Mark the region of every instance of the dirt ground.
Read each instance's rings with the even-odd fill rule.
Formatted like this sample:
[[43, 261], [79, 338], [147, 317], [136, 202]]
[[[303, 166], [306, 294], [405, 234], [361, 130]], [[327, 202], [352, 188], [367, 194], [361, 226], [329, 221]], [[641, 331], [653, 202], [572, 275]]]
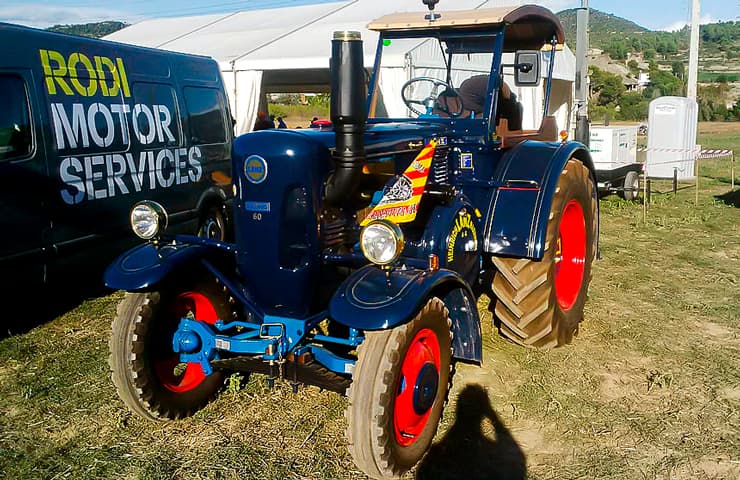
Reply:
[[699, 135], [740, 135], [740, 122], [700, 122], [698, 130]]
[[[482, 366], [458, 365], [452, 394], [431, 451], [405, 479], [502, 479], [567, 480], [573, 479], [738, 480], [740, 474], [740, 191], [731, 192], [724, 162], [719, 177], [703, 177], [698, 206], [692, 189], [654, 196], [645, 217], [642, 205], [610, 197], [601, 200], [601, 259], [595, 263], [585, 315], [578, 337], [570, 345], [550, 351], [527, 350], [505, 341], [493, 328], [486, 298], [481, 298], [484, 357]], [[243, 389], [234, 377], [218, 400], [191, 418], [169, 423], [150, 423], [132, 415], [118, 398], [110, 380], [107, 363], [110, 324], [121, 292], [85, 303], [27, 333], [0, 340], [0, 478], [283, 479], [363, 479], [350, 458], [344, 438], [346, 398], [311, 387], [294, 394], [285, 382], [270, 391], [261, 377], [255, 374]], [[700, 132], [710, 143], [740, 150], [740, 124], [700, 124]]]

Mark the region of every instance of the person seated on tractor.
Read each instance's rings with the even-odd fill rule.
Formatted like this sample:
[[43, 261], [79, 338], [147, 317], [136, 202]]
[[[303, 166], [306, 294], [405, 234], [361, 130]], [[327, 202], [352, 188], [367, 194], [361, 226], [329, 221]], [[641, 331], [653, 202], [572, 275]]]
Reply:
[[270, 120], [270, 119], [265, 111], [259, 111], [257, 120], [253, 128], [253, 131], [256, 131], [270, 129], [274, 129], [275, 127], [274, 122]]
[[[464, 109], [462, 116], [465, 118], [473, 116], [479, 118], [482, 116], [486, 99], [489, 79], [489, 75], [477, 75], [467, 79], [460, 84], [459, 92]], [[501, 79], [498, 107], [496, 115], [496, 126], [501, 118], [508, 119], [509, 130], [522, 130], [523, 107], [519, 101], [518, 103], [516, 94], [512, 92], [509, 86]]]

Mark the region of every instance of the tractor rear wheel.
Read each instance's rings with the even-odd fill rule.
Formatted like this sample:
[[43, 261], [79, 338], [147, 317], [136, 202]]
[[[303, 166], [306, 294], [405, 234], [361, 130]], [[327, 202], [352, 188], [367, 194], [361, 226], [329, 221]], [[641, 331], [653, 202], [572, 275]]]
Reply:
[[183, 363], [179, 361], [179, 355], [173, 351], [172, 339], [182, 317], [189, 316], [197, 320], [213, 324], [218, 319], [227, 319], [229, 311], [227, 303], [214, 284], [207, 284], [188, 289], [178, 289], [147, 293], [128, 293], [118, 306], [117, 315], [112, 324], [112, 333], [110, 341], [110, 364], [113, 382], [121, 398], [133, 412], [146, 419], [162, 421], [190, 416], [203, 407], [217, 394], [223, 384], [223, 375], [220, 371], [206, 376], [200, 363]]
[[494, 257], [493, 262], [497, 270], [493, 282], [492, 291], [496, 298], [494, 314], [501, 334], [516, 343], [529, 347], [548, 348], [570, 343], [583, 317], [583, 311], [591, 275], [591, 267], [596, 252], [598, 223], [597, 208], [597, 193], [587, 167], [579, 160], [571, 158], [561, 172], [551, 206], [544, 255], [542, 261]]
[[347, 435], [350, 452], [357, 466], [368, 475], [375, 478], [397, 477], [414, 466], [426, 452], [436, 432], [448, 392], [451, 366], [451, 325], [447, 310], [441, 300], [433, 297], [410, 322], [391, 330], [366, 332], [365, 339], [358, 349], [358, 358], [348, 395], [350, 404], [346, 412], [348, 423]]

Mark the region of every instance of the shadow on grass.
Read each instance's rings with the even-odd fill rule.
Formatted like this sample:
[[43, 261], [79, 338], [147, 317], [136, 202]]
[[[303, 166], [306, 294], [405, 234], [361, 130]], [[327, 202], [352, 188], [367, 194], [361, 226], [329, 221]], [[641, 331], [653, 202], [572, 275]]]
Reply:
[[9, 336], [23, 334], [60, 316], [72, 310], [88, 299], [110, 294], [110, 290], [95, 282], [77, 282], [61, 285], [23, 289], [18, 287], [12, 288], [12, 300], [5, 303], [0, 320], [0, 340]]
[[[526, 476], [526, 458], [521, 448], [493, 409], [485, 389], [479, 385], [472, 384], [465, 387], [458, 396], [455, 422], [440, 442], [434, 444], [422, 462], [417, 472], [416, 480], [446, 479], [524, 480]], [[483, 420], [491, 421], [495, 434], [495, 441], [484, 434], [483, 427]]]
[[728, 205], [733, 206], [740, 209], [740, 190], [731, 191], [726, 193], [722, 195], [718, 195], [714, 197]]

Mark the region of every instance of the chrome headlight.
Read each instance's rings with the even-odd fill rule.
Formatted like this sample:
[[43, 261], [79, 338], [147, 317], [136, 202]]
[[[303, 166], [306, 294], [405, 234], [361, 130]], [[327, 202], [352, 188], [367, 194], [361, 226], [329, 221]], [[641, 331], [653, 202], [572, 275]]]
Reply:
[[375, 220], [366, 225], [361, 232], [360, 239], [360, 245], [362, 252], [367, 259], [373, 263], [380, 265], [386, 265], [395, 261], [400, 255], [404, 246], [404, 238], [403, 233], [399, 226], [387, 220]]
[[155, 237], [167, 228], [168, 218], [166, 211], [159, 203], [153, 201], [145, 200], [134, 205], [130, 214], [130, 222], [132, 229], [137, 236], [145, 240], [149, 240]]

